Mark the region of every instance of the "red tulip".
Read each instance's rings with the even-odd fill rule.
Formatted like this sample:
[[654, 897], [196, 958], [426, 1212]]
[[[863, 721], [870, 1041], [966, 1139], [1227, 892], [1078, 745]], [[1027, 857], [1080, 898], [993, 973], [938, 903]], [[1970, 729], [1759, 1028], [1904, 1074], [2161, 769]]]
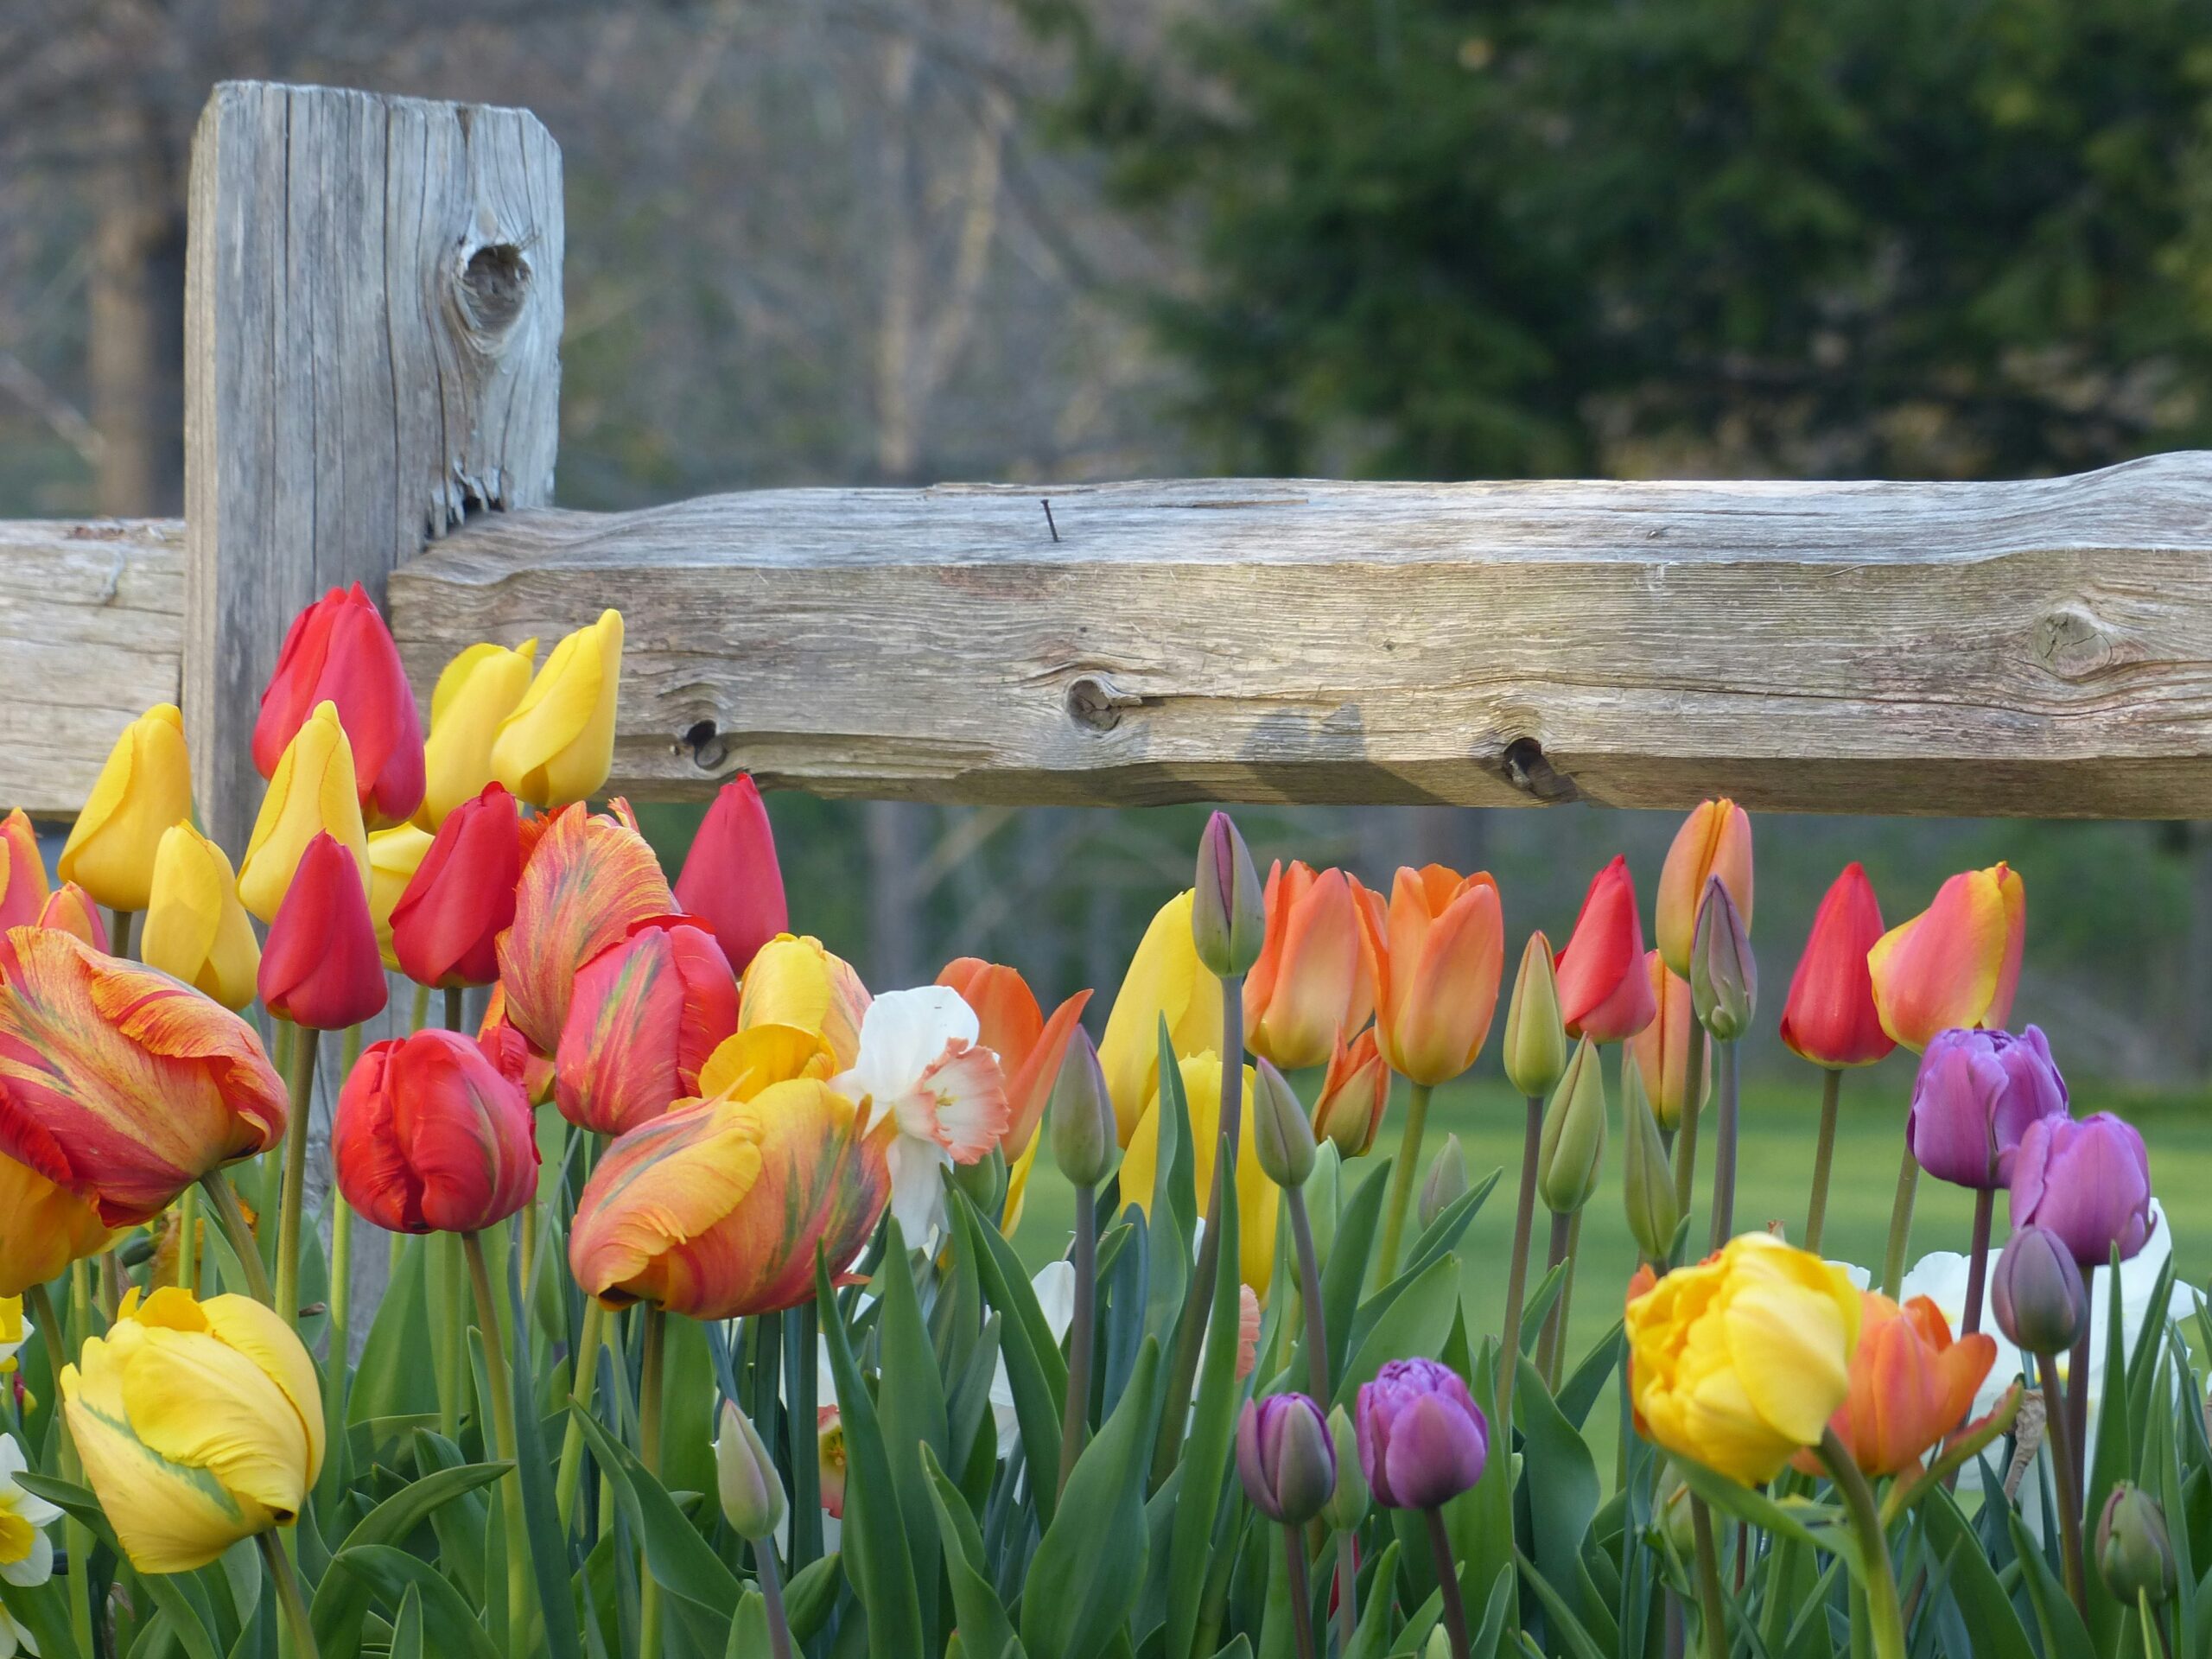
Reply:
[[1656, 1014], [1656, 1004], [1644, 962], [1644, 944], [1633, 883], [1624, 856], [1617, 855], [1592, 881], [1573, 934], [1555, 963], [1562, 1020], [1569, 1036], [1588, 1036], [1599, 1042], [1621, 1040], [1642, 1030]]
[[374, 1044], [365, 1052], [340, 1093], [332, 1134], [332, 1154], [340, 1191], [358, 1212], [378, 1226], [397, 1232], [474, 1232], [493, 1225], [522, 1210], [535, 1191], [539, 1163], [532, 1114], [512, 1064], [520, 1058], [519, 1040], [509, 1033], [505, 1069], [485, 1047], [461, 1034], [434, 1028]]
[[719, 1045], [738, 1030], [739, 997], [735, 976], [712, 934], [682, 917], [658, 917], [635, 923], [623, 938], [594, 956], [577, 974], [555, 1059], [556, 1103], [569, 1122], [602, 1134], [616, 1135], [665, 1113], [675, 1103], [700, 1096], [700, 1071]]
[[73, 881], [67, 881], [47, 896], [36, 916], [36, 925], [67, 932], [102, 953], [111, 952], [111, 942], [98, 905], [82, 887]]
[[1881, 1026], [1866, 956], [1885, 931], [1875, 892], [1862, 866], [1854, 861], [1841, 872], [1822, 899], [1791, 982], [1780, 1025], [1781, 1039], [1794, 1052], [1815, 1065], [1829, 1068], [1859, 1066], [1880, 1060], [1893, 1050], [1897, 1043]]
[[48, 895], [48, 880], [38, 845], [35, 830], [22, 809], [16, 808], [0, 823], [0, 930], [35, 922]]
[[376, 607], [358, 582], [349, 591], [334, 588], [295, 618], [261, 702], [251, 742], [253, 761], [263, 778], [271, 778], [287, 746], [320, 702], [332, 701], [351, 745], [361, 810], [374, 826], [389, 826], [409, 818], [422, 804], [425, 785], [423, 737], [417, 708], [391, 636]]
[[1066, 1048], [1091, 993], [1084, 988], [1061, 1002], [1048, 1020], [1023, 977], [1010, 967], [963, 957], [947, 964], [935, 982], [957, 991], [978, 1017], [981, 1045], [998, 1055], [1010, 1108], [1007, 1128], [999, 1142], [1010, 1161], [1018, 1159], [1027, 1148], [1049, 1101]]
[[421, 984], [439, 988], [490, 984], [499, 977], [497, 947], [499, 934], [513, 922], [523, 859], [523, 824], [512, 796], [495, 782], [448, 814], [391, 912], [392, 950], [404, 972]]
[[308, 844], [270, 928], [257, 979], [261, 998], [271, 1014], [317, 1030], [338, 1030], [359, 1023], [384, 1009], [388, 988], [359, 869], [349, 851], [327, 832], [319, 832]]
[[714, 931], [726, 957], [741, 974], [763, 944], [788, 929], [787, 905], [770, 820], [751, 777], [741, 774], [719, 791], [699, 827], [673, 891], [679, 906]]

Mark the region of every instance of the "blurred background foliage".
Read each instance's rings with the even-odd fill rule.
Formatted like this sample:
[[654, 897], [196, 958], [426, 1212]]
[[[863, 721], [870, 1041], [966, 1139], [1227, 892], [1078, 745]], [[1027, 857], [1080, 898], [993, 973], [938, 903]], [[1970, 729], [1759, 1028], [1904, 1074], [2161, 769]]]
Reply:
[[[214, 79], [258, 74], [531, 106], [564, 147], [569, 227], [561, 499], [608, 508], [723, 487], [1258, 472], [1452, 478], [1554, 474], [1990, 477], [2072, 470], [2205, 441], [2212, 410], [2212, 16], [2206, 0], [0, 0], [0, 515], [175, 512], [181, 503], [181, 308], [185, 166], [193, 122]], [[1866, 862], [1893, 921], [1917, 909], [1948, 871], [2009, 857], [2026, 873], [2031, 929], [2019, 1014], [2048, 1026], [2079, 1089], [2190, 1101], [2212, 1061], [2212, 842], [2199, 825], [1958, 822], [1763, 819], [1756, 935], [1765, 963], [1767, 1033], [1817, 896], [1847, 858]], [[796, 920], [891, 986], [968, 952], [1015, 963], [1049, 1003], [1080, 983], [1109, 994], [1143, 922], [1189, 874], [1199, 810], [1023, 812], [821, 801], [773, 798]], [[1672, 818], [1574, 807], [1539, 813], [1324, 808], [1241, 813], [1257, 852], [1345, 862], [1369, 881], [1430, 858], [1499, 874], [1512, 935], [1539, 925], [1563, 940], [1590, 873], [1625, 849], [1648, 902]], [[696, 813], [645, 809], [671, 868]], [[1786, 1077], [1770, 1033], [1746, 1062]]]

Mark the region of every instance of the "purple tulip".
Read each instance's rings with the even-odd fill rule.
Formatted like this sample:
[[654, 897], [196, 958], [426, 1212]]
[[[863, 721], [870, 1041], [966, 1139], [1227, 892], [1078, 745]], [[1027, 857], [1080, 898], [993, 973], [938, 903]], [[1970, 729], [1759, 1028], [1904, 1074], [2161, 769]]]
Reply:
[[1363, 1471], [1376, 1502], [1395, 1509], [1433, 1510], [1479, 1482], [1487, 1459], [1489, 1426], [1462, 1378], [1449, 1368], [1429, 1358], [1390, 1361], [1357, 1392], [1357, 1434]]
[[1287, 1392], [1247, 1402], [1240, 1415], [1236, 1430], [1236, 1453], [1239, 1477], [1251, 1502], [1268, 1520], [1299, 1527], [1319, 1514], [1337, 1489], [1337, 1460], [1332, 1435], [1319, 1405], [1306, 1395]]
[[2147, 1154], [2142, 1137], [2132, 1126], [2107, 1112], [2077, 1121], [2058, 1116], [2033, 1122], [2021, 1137], [2011, 1172], [2011, 1216], [2015, 1230], [2035, 1224], [2050, 1230], [2064, 1243], [2084, 1270], [2107, 1265], [2115, 1245], [2123, 1262], [2138, 1254], [2153, 1230]]
[[2040, 1029], [2031, 1026], [2021, 1036], [1994, 1030], [1950, 1029], [1942, 1032], [1929, 1043], [1916, 1080], [1906, 1133], [1911, 1152], [1922, 1168], [1942, 1180], [1983, 1192], [2011, 1182], [2016, 1147], [2031, 1122], [2066, 1115], [2069, 1095]]
[[2047, 1228], [2031, 1225], [2018, 1230], [2005, 1245], [1991, 1276], [1990, 1294], [1997, 1323], [2007, 1338], [2024, 1350], [2044, 1356], [2070, 1351], [2085, 1327], [2089, 1315], [2086, 1287], [2070, 1248]]

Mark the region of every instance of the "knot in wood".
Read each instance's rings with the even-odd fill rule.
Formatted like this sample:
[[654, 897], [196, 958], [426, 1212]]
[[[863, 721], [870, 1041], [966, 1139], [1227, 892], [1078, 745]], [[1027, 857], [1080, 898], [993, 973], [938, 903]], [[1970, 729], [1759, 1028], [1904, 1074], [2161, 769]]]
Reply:
[[1579, 800], [1580, 791], [1572, 778], [1554, 768], [1538, 740], [1524, 735], [1510, 742], [1503, 752], [1502, 768], [1509, 782], [1540, 803], [1549, 804]]
[[473, 332], [494, 342], [513, 327], [526, 302], [531, 278], [530, 266], [520, 246], [501, 241], [480, 246], [467, 256], [458, 283], [461, 308]]
[[1070, 716], [1081, 728], [1103, 734], [1120, 725], [1124, 709], [1142, 706], [1143, 697], [1124, 690], [1103, 676], [1083, 675], [1070, 683], [1065, 701]]
[[2034, 640], [2035, 655], [2050, 671], [2064, 678], [2076, 680], [2091, 678], [2113, 665], [2116, 654], [2115, 643], [2101, 621], [2083, 605], [2063, 603], [2048, 613], [2036, 625]]
[[703, 771], [713, 772], [720, 767], [727, 757], [726, 747], [719, 734], [717, 722], [710, 717], [696, 721], [681, 734], [678, 747], [689, 747], [695, 765]]

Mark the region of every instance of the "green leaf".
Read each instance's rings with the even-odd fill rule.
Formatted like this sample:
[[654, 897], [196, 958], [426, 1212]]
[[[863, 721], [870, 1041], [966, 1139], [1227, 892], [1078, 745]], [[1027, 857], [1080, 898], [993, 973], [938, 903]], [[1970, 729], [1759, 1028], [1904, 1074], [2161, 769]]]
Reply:
[[2035, 1649], [2021, 1623], [2016, 1608], [1973, 1529], [1949, 1493], [1938, 1491], [1925, 1497], [1917, 1507], [1933, 1548], [1949, 1565], [1951, 1591], [1974, 1646], [1974, 1659], [2037, 1659]]
[[1331, 1376], [1340, 1376], [1350, 1349], [1351, 1332], [1387, 1189], [1389, 1160], [1375, 1160], [1375, 1167], [1345, 1205], [1338, 1223], [1335, 1239], [1322, 1274], [1322, 1301], [1330, 1352]]
[[932, 1633], [929, 1646], [942, 1646], [943, 1628], [937, 1608], [939, 1557], [938, 1530], [931, 1517], [932, 1491], [918, 1447], [940, 1470], [950, 1456], [950, 1431], [946, 1401], [936, 1354], [921, 1317], [914, 1285], [912, 1260], [896, 1218], [886, 1219], [886, 1256], [875, 1276], [880, 1311], [880, 1375], [891, 1382], [878, 1401], [885, 1446], [891, 1452], [892, 1471], [924, 1631]]
[[1609, 1659], [1607, 1656], [1560, 1594], [1547, 1580], [1533, 1561], [1516, 1549], [1515, 1557], [1522, 1580], [1530, 1587], [1545, 1610], [1556, 1634], [1564, 1638], [1574, 1659]]
[[1393, 1598], [1389, 1590], [1395, 1581], [1399, 1546], [1395, 1540], [1385, 1545], [1370, 1581], [1374, 1587], [1358, 1609], [1358, 1618], [1351, 1644], [1338, 1659], [1380, 1659], [1388, 1651], [1393, 1613]]
[[1555, 1402], [1565, 1418], [1579, 1430], [1586, 1423], [1588, 1413], [1600, 1395], [1625, 1348], [1624, 1321], [1617, 1321], [1611, 1330], [1594, 1345], [1563, 1384]]
[[1593, 1458], [1586, 1441], [1555, 1405], [1535, 1365], [1521, 1358], [1512, 1404], [1524, 1440], [1524, 1454], [1541, 1476], [1527, 1485], [1536, 1565], [1553, 1586], [1572, 1586], [1584, 1538], [1600, 1501], [1600, 1484]]
[[1716, 1510], [1773, 1534], [1794, 1538], [1810, 1548], [1840, 1555], [1852, 1555], [1855, 1546], [1839, 1510], [1799, 1499], [1777, 1501], [1683, 1457], [1675, 1463], [1690, 1490]]
[[1461, 1271], [1456, 1256], [1447, 1254], [1435, 1261], [1397, 1296], [1385, 1313], [1375, 1322], [1338, 1382], [1334, 1402], [1352, 1408], [1359, 1386], [1372, 1380], [1383, 1363], [1390, 1359], [1436, 1354], [1451, 1329], [1457, 1309]]
[[418, 1592], [426, 1644], [443, 1659], [500, 1659], [500, 1656], [461, 1593], [433, 1566], [401, 1549], [382, 1545], [346, 1548], [333, 1557], [332, 1573], [347, 1573], [362, 1580], [374, 1592], [396, 1607], [411, 1588]]
[[735, 1575], [699, 1534], [658, 1481], [588, 1412], [572, 1405], [595, 1458], [613, 1485], [617, 1503], [640, 1538], [649, 1571], [667, 1591], [726, 1620], [734, 1615], [741, 1587]]
[[403, 1594], [393, 1625], [393, 1634], [389, 1659], [423, 1659], [423, 1622], [420, 1592], [411, 1583]]
[[846, 1511], [841, 1536], [848, 1567], [867, 1616], [870, 1651], [880, 1659], [905, 1659], [926, 1649], [919, 1602], [893, 1479], [874, 1399], [867, 1390], [853, 1354], [844, 1319], [837, 1313], [826, 1262], [817, 1254], [817, 1296], [842, 1419], [848, 1466]]
[[[2113, 1265], [2104, 1269], [2103, 1288], [2107, 1292], [2107, 1322], [2099, 1408], [2094, 1426], [2094, 1447], [2088, 1459], [2083, 1512], [2093, 1528], [2113, 1486], [2133, 1471], [2139, 1434], [2130, 1406], [2123, 1296], [2115, 1246]], [[2113, 1652], [2125, 1609], [2106, 1589], [2101, 1573], [2089, 1570], [2085, 1586], [2089, 1636], [2099, 1655]], [[2145, 1335], [2160, 1325], [2158, 1318], [2145, 1319]]]
[[[74, 1643], [67, 1597], [76, 1579], [56, 1577], [37, 1586], [18, 1586], [0, 1580], [0, 1605], [4, 1605], [10, 1616], [34, 1637], [44, 1659], [85, 1659]], [[194, 1646], [181, 1629], [177, 1637], [194, 1659], [215, 1659], [212, 1642], [204, 1649]]]
[[1235, 1374], [1241, 1315], [1239, 1224], [1236, 1182], [1223, 1182], [1220, 1243], [1196, 1408], [1179, 1465], [1180, 1493], [1172, 1525], [1166, 1614], [1166, 1654], [1171, 1659], [1193, 1653], [1206, 1571], [1211, 1556], [1222, 1485], [1229, 1461], [1239, 1387]]
[[[354, 1374], [346, 1405], [348, 1421], [354, 1424], [385, 1417], [435, 1414], [438, 1409], [435, 1368], [424, 1360], [431, 1347], [425, 1277], [427, 1249], [423, 1237], [410, 1237], [402, 1245], [399, 1262], [375, 1313]], [[211, 1237], [219, 1230], [208, 1229]]]
[[510, 1341], [509, 1363], [520, 1497], [547, 1651], [553, 1659], [582, 1659], [571, 1586], [570, 1558], [564, 1529], [560, 1524], [554, 1488], [553, 1463], [545, 1446], [531, 1384], [530, 1348], [518, 1256], [511, 1255], [509, 1263]]
[[[1144, 1331], [1166, 1347], [1173, 1343], [1186, 1302], [1193, 1266], [1191, 1244], [1197, 1213], [1194, 1154], [1186, 1093], [1165, 1015], [1158, 1025], [1157, 1064], [1156, 1147], [1154, 1186], [1143, 1211], [1147, 1222], [1147, 1275]], [[1123, 1209], [1135, 1208], [1135, 1194], [1122, 1193]]]
[[[448, 1502], [490, 1484], [506, 1472], [505, 1463], [486, 1463], [442, 1469], [406, 1485], [383, 1502], [352, 1529], [334, 1555], [334, 1561], [349, 1549], [400, 1544], [427, 1517]], [[330, 1652], [350, 1652], [358, 1648], [362, 1621], [368, 1608], [367, 1586], [362, 1580], [327, 1571], [313, 1598], [309, 1616], [319, 1648]]]
[[2015, 1550], [2023, 1571], [2023, 1581], [2041, 1630], [2043, 1659], [2094, 1659], [2098, 1649], [2056, 1573], [2052, 1571], [2038, 1544], [2030, 1536], [2017, 1513], [2008, 1512], [2006, 1516]]
[[[1065, 1362], [1056, 1344], [1043, 1351], [1037, 1346], [1036, 1328], [1048, 1329], [1028, 1279], [1016, 1269], [1009, 1275], [980, 1235], [996, 1233], [963, 1195], [955, 1191], [949, 1199], [955, 1226], [976, 1259], [985, 1297], [1004, 1319], [1000, 1338], [1025, 1456], [1031, 1469], [1058, 1471], [1062, 1412], [1066, 1383]], [[1049, 1524], [1055, 1498], [1050, 1483], [1031, 1483], [1040, 1522]]]
[[[121, 1560], [125, 1555], [95, 1495], [87, 1488], [74, 1483], [21, 1471], [14, 1477], [20, 1487], [55, 1504], [86, 1525], [99, 1540]], [[198, 1656], [199, 1650], [189, 1643], [188, 1631], [207, 1630], [204, 1610], [194, 1607], [183, 1589], [183, 1575], [150, 1574], [137, 1575], [158, 1608], [168, 1615], [180, 1638]], [[212, 1637], [207, 1644], [212, 1652]]]
[[826, 1624], [836, 1604], [842, 1581], [842, 1563], [841, 1554], [833, 1553], [815, 1560], [792, 1576], [786, 1587], [785, 1604], [786, 1618], [795, 1642], [808, 1643]]
[[749, 1659], [771, 1653], [769, 1628], [765, 1598], [758, 1588], [748, 1586], [742, 1592], [735, 1616], [731, 1622], [723, 1659]]
[[990, 1579], [990, 1567], [981, 1533], [964, 1499], [944, 1474], [932, 1451], [925, 1445], [918, 1454], [925, 1470], [958, 1629], [963, 1643], [980, 1653], [998, 1653], [1014, 1639], [1014, 1630]]

